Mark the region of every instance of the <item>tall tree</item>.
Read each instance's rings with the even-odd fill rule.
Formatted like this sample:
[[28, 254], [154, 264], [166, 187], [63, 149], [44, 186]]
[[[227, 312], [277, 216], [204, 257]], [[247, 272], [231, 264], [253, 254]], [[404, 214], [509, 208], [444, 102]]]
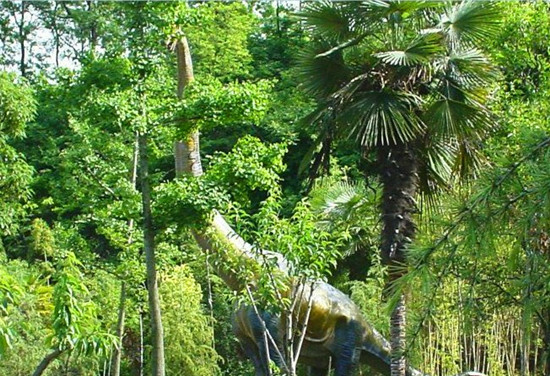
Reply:
[[136, 88], [138, 99], [138, 105], [136, 123], [138, 127], [139, 173], [141, 185], [143, 231], [143, 243], [146, 262], [148, 301], [151, 324], [152, 356], [152, 376], [165, 376], [164, 335], [161, 311], [155, 250], [155, 231], [151, 207], [152, 197], [152, 183], [149, 168], [149, 139], [152, 126], [148, 104], [148, 84], [153, 72], [152, 43], [157, 42], [148, 39], [145, 34], [151, 31], [147, 29], [153, 27], [150, 17], [154, 17], [154, 12], [151, 11], [150, 4], [144, 2], [135, 4], [129, 4], [128, 13], [130, 21], [129, 30], [133, 37], [133, 42], [130, 46], [131, 59], [135, 68]]
[[[319, 106], [309, 119], [319, 125], [319, 144], [335, 138], [355, 138], [364, 154], [374, 162], [382, 188], [380, 207], [382, 227], [380, 249], [383, 261], [389, 268], [389, 286], [406, 273], [406, 250], [415, 237], [416, 230], [414, 214], [418, 211], [417, 199], [420, 194], [431, 194], [459, 177], [467, 177], [479, 160], [476, 150], [493, 124], [484, 103], [492, 73], [491, 65], [479, 49], [498, 28], [497, 13], [491, 3], [468, 1], [447, 5], [429, 2], [376, 1], [344, 3], [329, 2], [312, 4], [302, 14], [304, 22], [311, 30], [316, 42], [302, 54], [299, 68], [302, 85], [307, 92], [317, 97]], [[391, 313], [392, 376], [404, 376], [406, 371], [405, 348], [405, 293], [397, 290], [396, 303]], [[330, 146], [321, 148], [321, 154], [330, 153]]]

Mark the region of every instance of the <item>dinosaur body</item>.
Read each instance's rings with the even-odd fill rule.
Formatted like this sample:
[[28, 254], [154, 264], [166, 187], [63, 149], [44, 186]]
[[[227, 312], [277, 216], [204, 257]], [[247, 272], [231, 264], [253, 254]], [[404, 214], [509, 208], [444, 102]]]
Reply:
[[[322, 282], [313, 283], [312, 309], [307, 325], [305, 340], [299, 358], [299, 362], [310, 367], [310, 375], [327, 375], [329, 367], [335, 368], [334, 376], [350, 376], [359, 363], [363, 363], [386, 375], [390, 375], [390, 345], [365, 319], [358, 308], [349, 297], [329, 284]], [[232, 317], [234, 331], [246, 355], [254, 364], [257, 376], [268, 376], [266, 343], [260, 319], [264, 321], [270, 333], [278, 344], [282, 343], [285, 320], [280, 316], [264, 311], [259, 312], [261, 319], [250, 306], [240, 306]], [[269, 345], [269, 358], [281, 367], [282, 363], [272, 345]], [[301, 312], [303, 312], [308, 298], [303, 298]], [[416, 372], [411, 369], [407, 374], [412, 375]], [[305, 285], [297, 287], [309, 290]], [[303, 297], [308, 297], [308, 290]], [[281, 347], [279, 353], [284, 353]]]
[[[310, 367], [312, 375], [326, 375], [329, 367], [335, 368], [335, 376], [349, 376], [360, 361], [371, 366], [380, 372], [389, 375], [390, 353], [390, 345], [367, 321], [355, 303], [344, 293], [327, 283], [319, 281], [303, 284], [296, 284], [289, 278], [289, 283], [294, 291], [294, 296], [299, 297], [295, 310], [298, 321], [304, 321], [310, 297], [312, 304], [303, 347], [300, 353], [299, 362]], [[201, 246], [215, 256], [214, 266], [218, 275], [224, 280], [229, 287], [241, 292], [250, 281], [245, 281], [234, 272], [238, 266], [253, 270], [258, 269], [251, 274], [262, 272], [260, 267], [267, 257], [275, 261], [277, 271], [286, 274], [289, 266], [283, 256], [274, 252], [262, 251], [260, 256], [254, 248], [235, 233], [220, 214], [215, 212], [209, 231], [203, 234], [195, 233], [195, 237]], [[245, 354], [254, 364], [257, 376], [268, 375], [268, 350], [270, 359], [280, 366], [282, 362], [271, 343], [266, 350], [267, 343], [264, 336], [264, 323], [280, 349], [280, 354], [284, 353], [282, 347], [285, 322], [284, 317], [265, 311], [256, 312], [251, 306], [241, 305], [233, 315], [233, 329]]]

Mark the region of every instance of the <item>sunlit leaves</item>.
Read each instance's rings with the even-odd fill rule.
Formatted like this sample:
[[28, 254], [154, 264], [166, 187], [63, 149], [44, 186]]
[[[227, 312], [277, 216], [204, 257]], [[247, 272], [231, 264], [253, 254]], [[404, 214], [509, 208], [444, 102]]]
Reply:
[[17, 79], [15, 75], [6, 73], [0, 71], [0, 135], [4, 137], [20, 137], [24, 135], [24, 128], [27, 122], [33, 118], [35, 110], [36, 103], [31, 90], [22, 80]]
[[61, 351], [73, 350], [81, 354], [97, 354], [105, 356], [107, 352], [114, 344], [114, 336], [103, 331], [97, 317], [97, 306], [89, 298], [89, 290], [83, 282], [83, 276], [80, 269], [82, 265], [72, 252], [67, 252], [58, 259], [58, 269], [55, 275], [56, 282], [53, 292], [53, 299], [54, 307], [52, 321], [52, 333], [46, 340], [48, 346]]
[[217, 79], [204, 79], [194, 83], [187, 88], [183, 99], [173, 104], [174, 108], [174, 121], [180, 135], [187, 135], [190, 129], [205, 128], [212, 129], [218, 127], [227, 127], [245, 124], [258, 124], [264, 117], [271, 103], [270, 93], [274, 82], [267, 80], [261, 80], [257, 82], [248, 82], [224, 84]]
[[166, 340], [166, 361], [168, 369], [183, 373], [187, 375], [200, 376], [208, 376], [215, 375], [219, 372], [217, 363], [218, 357], [214, 348], [210, 346], [214, 340], [214, 335], [209, 317], [203, 312], [201, 287], [195, 280], [191, 271], [186, 265], [173, 267], [161, 274], [160, 293], [163, 316], [164, 333]]
[[270, 192], [277, 187], [280, 181], [280, 174], [284, 171], [286, 167], [283, 162], [283, 157], [287, 149], [285, 144], [273, 144], [269, 145], [262, 143], [259, 139], [249, 136], [240, 139], [230, 153], [216, 153], [212, 158], [207, 174], [220, 183], [219, 186], [224, 187], [232, 196], [234, 200], [245, 206], [250, 202], [250, 195], [255, 192]]
[[0, 72], [0, 229], [3, 235], [12, 235], [18, 227], [18, 222], [25, 214], [25, 204], [30, 198], [31, 192], [29, 187], [32, 177], [33, 169], [25, 161], [22, 155], [11, 144], [14, 138], [24, 137], [26, 124], [34, 117], [36, 105], [32, 90], [24, 81], [11, 74]]

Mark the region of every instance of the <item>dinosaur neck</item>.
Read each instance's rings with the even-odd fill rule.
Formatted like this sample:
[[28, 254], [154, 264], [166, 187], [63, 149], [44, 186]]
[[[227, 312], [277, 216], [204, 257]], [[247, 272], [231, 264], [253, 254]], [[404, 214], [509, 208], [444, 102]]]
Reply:
[[253, 284], [262, 271], [262, 267], [269, 260], [270, 263], [275, 262], [278, 270], [287, 273], [288, 269], [287, 263], [283, 256], [278, 253], [256, 249], [248, 243], [233, 230], [222, 216], [214, 209], [210, 224], [206, 230], [202, 232], [194, 231], [193, 234], [202, 249], [210, 253], [213, 257], [213, 264], [216, 272], [230, 288], [237, 291], [241, 291], [248, 285]]
[[[277, 268], [287, 274], [288, 270], [288, 263], [281, 254], [269, 251], [259, 250], [248, 243], [234, 231], [221, 214], [214, 210], [210, 224], [206, 230], [201, 232], [193, 231], [194, 236], [203, 250], [207, 251], [213, 256], [216, 272], [230, 288], [239, 291], [245, 288], [246, 284], [254, 283], [254, 278], [261, 272], [261, 268], [269, 258], [270, 262], [275, 261]], [[182, 173], [186, 173], [199, 178], [203, 173], [199, 150], [199, 131], [194, 131], [181, 145], [180, 153]]]

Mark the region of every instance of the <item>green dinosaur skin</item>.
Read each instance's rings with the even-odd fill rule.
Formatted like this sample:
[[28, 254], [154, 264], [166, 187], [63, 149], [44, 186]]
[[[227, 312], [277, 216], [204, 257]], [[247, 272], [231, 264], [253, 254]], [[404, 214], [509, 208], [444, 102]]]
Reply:
[[[350, 376], [359, 361], [363, 362], [389, 376], [390, 350], [389, 343], [367, 322], [359, 309], [347, 295], [325, 282], [318, 282], [294, 285], [290, 280], [296, 296], [302, 297], [297, 305], [296, 312], [307, 312], [310, 295], [312, 304], [304, 343], [300, 355], [299, 362], [312, 367], [312, 374], [325, 374], [330, 362], [335, 369], [335, 376]], [[240, 267], [251, 271], [252, 276], [261, 271], [261, 261], [252, 247], [236, 234], [219, 214], [215, 212], [208, 233], [194, 234], [200, 246], [215, 256], [214, 266], [218, 275], [224, 280], [229, 287], [237, 291], [244, 290], [247, 282], [234, 271]], [[248, 306], [241, 306], [235, 313], [233, 319], [234, 331], [245, 353], [254, 363], [257, 376], [267, 375], [266, 354], [262, 323], [252, 308]], [[280, 346], [284, 329], [284, 320], [279, 316], [263, 311], [259, 313], [271, 334]], [[280, 254], [265, 251], [263, 253], [276, 258], [279, 272], [284, 273], [288, 270], [286, 261]], [[282, 364], [273, 348], [270, 348], [270, 359]]]
[[[390, 344], [370, 325], [354, 302], [344, 293], [327, 283], [319, 281], [305, 284], [296, 284], [289, 278], [289, 291], [294, 290], [294, 296], [302, 297], [297, 305], [296, 312], [306, 313], [311, 299], [311, 311], [308, 322], [304, 344], [300, 353], [299, 362], [310, 367], [310, 376], [327, 376], [329, 366], [335, 369], [334, 376], [351, 376], [359, 363], [368, 365], [375, 370], [385, 375], [390, 375]], [[214, 256], [216, 272], [228, 286], [236, 291], [242, 291], [251, 283], [234, 271], [245, 269], [252, 278], [261, 272], [261, 266], [266, 258], [260, 258], [254, 248], [235, 233], [219, 213], [215, 212], [207, 233], [194, 233], [199, 245]], [[255, 369], [255, 376], [269, 376], [267, 356], [278, 365], [283, 365], [272, 345], [267, 350], [263, 328], [264, 323], [280, 349], [286, 320], [280, 316], [266, 311], [255, 312], [251, 306], [242, 305], [238, 307], [233, 316], [233, 329], [246, 356], [253, 362]], [[263, 255], [276, 260], [278, 273], [288, 276], [288, 264], [282, 255], [274, 252], [262, 251]], [[406, 376], [421, 376], [421, 372], [409, 367]], [[476, 372], [465, 372], [460, 376], [486, 376]]]
[[[343, 293], [329, 284], [322, 282], [316, 282], [313, 287], [312, 306], [311, 313], [308, 322], [304, 345], [300, 354], [299, 362], [311, 367], [310, 375], [326, 375], [330, 365], [335, 368], [335, 376], [350, 376], [359, 362], [367, 364], [376, 370], [386, 375], [390, 375], [390, 350], [389, 343], [366, 321], [356, 305]], [[263, 376], [268, 374], [266, 368], [266, 353], [263, 336], [263, 330], [256, 313], [249, 306], [241, 306], [235, 313], [233, 320], [234, 331], [241, 344], [245, 353], [253, 361], [256, 371], [256, 376]], [[281, 335], [284, 331], [284, 320], [263, 310], [260, 314], [272, 336], [278, 344], [282, 343]], [[299, 311], [306, 312], [309, 294], [309, 286], [297, 286], [306, 291]], [[270, 358], [281, 365], [276, 353], [272, 347], [270, 353]]]

